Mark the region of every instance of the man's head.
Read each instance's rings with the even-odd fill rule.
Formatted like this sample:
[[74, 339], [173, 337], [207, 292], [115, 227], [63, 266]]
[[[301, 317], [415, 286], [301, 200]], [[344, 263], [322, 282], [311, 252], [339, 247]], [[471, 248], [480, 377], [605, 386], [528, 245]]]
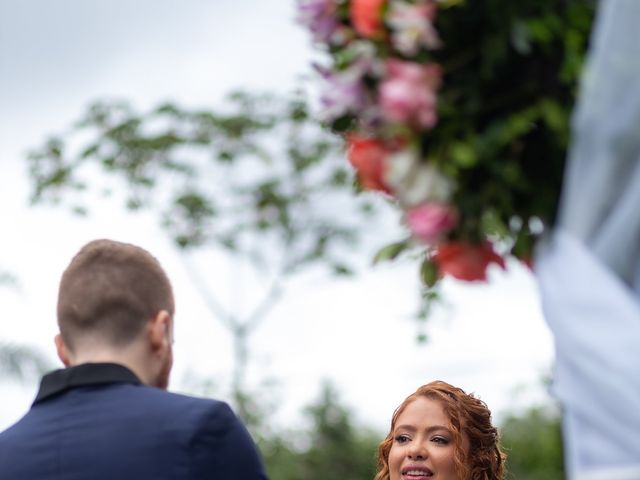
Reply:
[[60, 357], [66, 365], [95, 361], [116, 361], [124, 357], [139, 365], [131, 365], [144, 382], [166, 387], [171, 361], [172, 318], [174, 311], [174, 301], [170, 282], [158, 261], [144, 249], [133, 245], [109, 240], [95, 240], [84, 246], [73, 259], [63, 274], [59, 290], [57, 313], [60, 335], [56, 340]]

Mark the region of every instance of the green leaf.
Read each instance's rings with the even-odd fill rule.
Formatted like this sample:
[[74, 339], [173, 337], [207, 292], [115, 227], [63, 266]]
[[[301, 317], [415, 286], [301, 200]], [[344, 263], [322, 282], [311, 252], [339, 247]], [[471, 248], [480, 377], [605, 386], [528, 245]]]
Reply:
[[332, 122], [331, 127], [332, 130], [339, 133], [345, 132], [354, 126], [355, 120], [352, 115], [346, 115], [339, 118]]
[[351, 276], [354, 274], [353, 270], [344, 264], [338, 263], [332, 265], [332, 270], [335, 275], [342, 276]]
[[435, 286], [439, 279], [438, 270], [437, 264], [429, 258], [425, 258], [422, 263], [420, 269], [420, 278], [422, 282], [426, 287], [431, 288]]
[[480, 221], [481, 232], [489, 236], [497, 236], [501, 238], [505, 238], [509, 236], [510, 232], [509, 228], [505, 224], [496, 211], [492, 209], [484, 212]]
[[76, 206], [72, 207], [72, 210], [73, 214], [78, 216], [85, 217], [88, 215], [88, 211], [86, 207], [77, 205], [79, 206]]
[[218, 160], [224, 163], [230, 163], [234, 160], [235, 156], [233, 153], [227, 150], [222, 150], [218, 152], [217, 156]]
[[416, 334], [416, 342], [419, 344], [423, 345], [427, 343], [428, 343], [429, 338], [427, 334], [423, 332]]
[[451, 159], [457, 163], [460, 167], [467, 168], [474, 166], [477, 162], [477, 155], [473, 147], [467, 143], [460, 142], [456, 142], [451, 145], [450, 151]]
[[389, 261], [393, 260], [399, 256], [402, 252], [409, 248], [410, 242], [407, 238], [405, 240], [387, 245], [381, 248], [374, 256], [373, 263], [376, 264], [382, 261]]
[[83, 150], [81, 154], [81, 158], [87, 158], [94, 155], [94, 154], [98, 152], [99, 148], [99, 144], [94, 144]]

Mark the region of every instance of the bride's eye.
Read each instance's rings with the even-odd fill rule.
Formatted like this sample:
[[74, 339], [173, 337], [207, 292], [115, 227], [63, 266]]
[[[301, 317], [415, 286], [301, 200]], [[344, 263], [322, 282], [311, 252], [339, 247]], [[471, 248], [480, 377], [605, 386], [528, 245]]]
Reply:
[[437, 436], [432, 438], [432, 442], [442, 445], [448, 445], [450, 442], [448, 438], [440, 436]]
[[410, 441], [410, 437], [408, 435], [404, 434], [400, 434], [395, 436], [394, 440], [398, 443], [402, 444], [407, 442]]

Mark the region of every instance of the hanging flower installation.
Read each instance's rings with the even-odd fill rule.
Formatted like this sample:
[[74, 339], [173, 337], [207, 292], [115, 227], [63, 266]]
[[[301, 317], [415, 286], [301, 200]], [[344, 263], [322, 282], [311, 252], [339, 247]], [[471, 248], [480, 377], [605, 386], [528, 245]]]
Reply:
[[347, 155], [362, 189], [378, 191], [398, 204], [410, 236], [379, 251], [377, 259], [391, 259], [408, 249], [420, 249], [422, 256], [421, 276], [429, 299], [443, 275], [467, 281], [485, 281], [489, 265], [505, 268], [505, 259], [512, 256], [529, 264], [535, 239], [554, 220], [569, 135], [569, 118], [595, 7], [591, 0], [299, 0], [299, 19], [312, 33], [314, 42], [326, 52], [327, 61], [316, 67], [326, 86], [320, 99], [322, 121], [344, 137]]

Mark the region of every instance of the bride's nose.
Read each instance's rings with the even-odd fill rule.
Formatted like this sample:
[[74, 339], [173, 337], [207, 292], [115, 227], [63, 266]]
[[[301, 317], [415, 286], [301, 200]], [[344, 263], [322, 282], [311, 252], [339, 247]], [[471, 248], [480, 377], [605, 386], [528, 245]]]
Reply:
[[427, 449], [424, 441], [413, 441], [409, 447], [408, 452], [408, 457], [411, 459], [423, 459], [427, 458]]

